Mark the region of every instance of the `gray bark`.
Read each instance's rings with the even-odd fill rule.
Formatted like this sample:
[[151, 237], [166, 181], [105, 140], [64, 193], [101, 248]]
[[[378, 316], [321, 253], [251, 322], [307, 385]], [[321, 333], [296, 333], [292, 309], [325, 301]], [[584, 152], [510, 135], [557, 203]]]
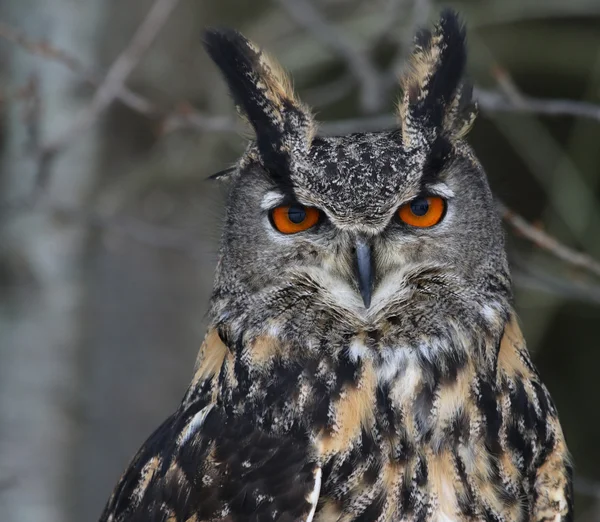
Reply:
[[[71, 413], [80, 388], [77, 364], [80, 331], [78, 314], [82, 300], [81, 263], [85, 251], [86, 233], [78, 224], [52, 219], [42, 213], [31, 210], [12, 214], [0, 230], [1, 254], [7, 277], [13, 284], [0, 295], [0, 477], [4, 479], [4, 487], [0, 493], [0, 510], [4, 521], [39, 521], [58, 522], [68, 519], [65, 500], [70, 476], [70, 451], [78, 436], [78, 428]], [[40, 113], [24, 126], [22, 105], [9, 105], [6, 121], [7, 138], [2, 163], [2, 202], [13, 202], [31, 193], [38, 166], [34, 148], [42, 142], [55, 138], [71, 124], [73, 116], [86, 102], [87, 96], [81, 94], [81, 82], [62, 67], [35, 58], [16, 48], [11, 48], [9, 71], [12, 85], [24, 85], [33, 75], [39, 87]], [[65, 0], [12, 2], [5, 7], [2, 18], [32, 34], [42, 36], [60, 47], [75, 53], [93, 67], [95, 63], [96, 30], [100, 21], [103, 0], [76, 2]], [[50, 196], [66, 204], [79, 206], [84, 203], [95, 174], [97, 147], [96, 130], [79, 138], [51, 164]]]

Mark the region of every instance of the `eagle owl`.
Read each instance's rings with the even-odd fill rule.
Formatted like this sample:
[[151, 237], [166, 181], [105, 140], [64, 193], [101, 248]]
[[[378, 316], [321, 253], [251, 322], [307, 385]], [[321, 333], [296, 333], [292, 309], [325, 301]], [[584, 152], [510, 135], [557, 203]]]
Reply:
[[407, 72], [402, 76], [397, 130], [321, 138], [312, 111], [297, 98], [284, 72], [263, 52], [235, 31], [208, 31], [204, 46], [223, 74], [239, 111], [256, 133], [237, 165], [225, 174], [230, 184], [224, 231], [210, 308], [210, 325], [199, 355], [191, 384], [179, 408], [148, 439], [124, 473], [101, 517], [101, 521], [359, 522], [434, 521], [572, 521], [571, 465], [556, 409], [529, 356], [512, 306], [511, 285], [500, 224], [484, 171], [464, 139], [475, 113], [470, 91], [462, 79], [466, 58], [464, 28], [453, 12], [444, 12], [433, 30], [419, 33]]

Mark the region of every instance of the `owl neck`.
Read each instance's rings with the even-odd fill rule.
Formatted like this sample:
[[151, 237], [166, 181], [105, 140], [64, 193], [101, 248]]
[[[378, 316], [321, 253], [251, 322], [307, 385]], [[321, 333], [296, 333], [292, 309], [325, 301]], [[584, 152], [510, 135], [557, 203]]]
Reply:
[[484, 382], [494, 382], [499, 344], [511, 311], [506, 307], [488, 305], [481, 309], [479, 316], [467, 315], [432, 317], [417, 322], [415, 317], [389, 317], [381, 327], [353, 328], [331, 318], [323, 318], [310, 329], [302, 330], [292, 321], [281, 323], [266, 320], [262, 328], [245, 327], [238, 322], [221, 321], [210, 329], [199, 355], [196, 371], [184, 403], [206, 395], [232, 415], [247, 415], [268, 431], [304, 433], [308, 430], [333, 446], [328, 451], [336, 451], [342, 439], [372, 418], [384, 428], [392, 412], [403, 411], [411, 426], [406, 428], [412, 433], [427, 433], [435, 398], [444, 386], [456, 400], [455, 406], [467, 396], [475, 375]]

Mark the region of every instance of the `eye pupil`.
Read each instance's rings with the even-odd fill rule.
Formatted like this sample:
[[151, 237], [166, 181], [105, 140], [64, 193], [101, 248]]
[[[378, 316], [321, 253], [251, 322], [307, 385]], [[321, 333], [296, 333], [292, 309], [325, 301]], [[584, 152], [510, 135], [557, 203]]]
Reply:
[[410, 203], [410, 207], [412, 212], [415, 216], [423, 216], [428, 213], [429, 207], [429, 201], [425, 198], [417, 198]]
[[291, 206], [288, 211], [288, 218], [292, 223], [297, 224], [302, 223], [306, 218], [306, 211], [303, 207], [299, 206]]

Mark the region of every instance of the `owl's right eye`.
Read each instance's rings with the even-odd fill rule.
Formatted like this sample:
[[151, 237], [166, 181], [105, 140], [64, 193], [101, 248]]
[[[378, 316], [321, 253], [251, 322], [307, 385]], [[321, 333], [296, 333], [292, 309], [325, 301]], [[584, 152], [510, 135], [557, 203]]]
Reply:
[[277, 207], [271, 211], [270, 215], [273, 226], [280, 232], [284, 234], [293, 234], [307, 230], [316, 225], [320, 218], [320, 212], [317, 208], [304, 206], [299, 204], [290, 205]]

